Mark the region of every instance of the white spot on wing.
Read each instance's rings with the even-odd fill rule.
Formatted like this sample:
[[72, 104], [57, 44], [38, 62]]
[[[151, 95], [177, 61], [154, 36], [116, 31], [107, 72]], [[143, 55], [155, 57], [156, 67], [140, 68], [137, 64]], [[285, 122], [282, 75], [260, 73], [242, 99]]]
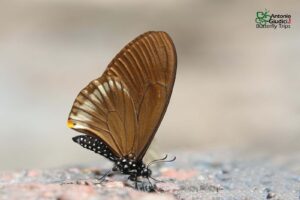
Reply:
[[99, 89], [102, 95], [103, 95], [107, 97], [105, 90], [103, 86], [104, 85], [99, 85]]
[[94, 80], [94, 84], [97, 85], [99, 84], [99, 81], [98, 80]]
[[94, 90], [93, 93], [93, 95], [97, 97], [102, 103], [103, 101], [103, 99], [101, 95], [100, 95], [98, 90]]
[[109, 80], [109, 83], [112, 88], [114, 85], [114, 84], [113, 80]]
[[110, 90], [109, 86], [107, 82], [106, 82], [102, 85], [104, 85], [105, 90], [109, 92]]
[[121, 84], [119, 82], [115, 82], [118, 89], [121, 90], [122, 90]]

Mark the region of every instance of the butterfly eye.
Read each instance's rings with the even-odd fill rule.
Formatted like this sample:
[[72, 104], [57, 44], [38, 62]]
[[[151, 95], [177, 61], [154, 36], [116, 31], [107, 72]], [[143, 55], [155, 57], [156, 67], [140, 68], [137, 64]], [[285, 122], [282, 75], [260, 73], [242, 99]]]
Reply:
[[77, 124], [74, 123], [70, 120], [68, 120], [67, 123], [67, 127], [72, 128]]

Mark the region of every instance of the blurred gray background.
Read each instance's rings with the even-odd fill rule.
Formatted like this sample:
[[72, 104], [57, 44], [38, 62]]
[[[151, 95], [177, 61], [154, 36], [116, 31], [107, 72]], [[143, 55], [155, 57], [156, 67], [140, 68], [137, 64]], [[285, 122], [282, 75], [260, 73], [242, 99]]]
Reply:
[[[171, 102], [157, 135], [157, 144], [164, 153], [176, 149], [200, 149], [229, 148], [236, 151], [258, 152], [279, 155], [297, 154], [300, 150], [299, 142], [300, 138], [300, 39], [299, 34], [300, 0], [244, 1], [233, 0], [227, 1], [189, 0], [181, 1], [163, 0], [142, 1], [134, 0], [84, 0], [29, 0], [25, 1], [7, 0], [0, 0], [0, 169], [41, 168], [55, 167], [93, 161], [102, 162], [100, 156], [81, 148], [70, 139], [78, 133], [66, 128], [66, 121], [72, 104], [77, 94], [89, 81], [100, 76], [110, 61], [123, 46], [141, 33], [151, 30], [162, 30], [168, 32], [174, 40], [178, 55], [178, 67], [177, 78]], [[292, 14], [292, 28], [284, 30], [256, 29], [255, 24], [256, 11], [264, 11], [265, 7], [272, 13]]]

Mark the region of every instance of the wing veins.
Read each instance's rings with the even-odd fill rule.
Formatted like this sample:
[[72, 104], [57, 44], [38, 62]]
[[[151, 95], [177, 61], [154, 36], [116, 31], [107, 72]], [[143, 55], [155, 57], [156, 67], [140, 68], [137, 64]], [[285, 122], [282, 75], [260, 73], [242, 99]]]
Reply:
[[142, 76], [142, 81], [144, 85], [145, 80], [147, 80], [147, 78], [146, 78], [144, 73], [143, 70], [141, 70], [140, 62], [138, 61], [136, 57], [130, 49], [128, 51], [128, 55], [132, 57], [132, 58], [136, 64], [139, 74]]
[[144, 53], [147, 54], [146, 57], [147, 58], [149, 58], [146, 60], [149, 60], [149, 65], [144, 67], [147, 68], [147, 66], [149, 70], [150, 80], [155, 80], [155, 78], [151, 69], [151, 67], [156, 66], [154, 65], [153, 65], [149, 50], [144, 40], [144, 37], [143, 39], [142, 37], [141, 42], [143, 45], [143, 46], [145, 49]]
[[[84, 97], [91, 103], [96, 107], [101, 110], [101, 111], [105, 113], [105, 111], [103, 111], [103, 108], [99, 107], [88, 95], [81, 91], [80, 94]], [[92, 107], [88, 106], [89, 108], [94, 109]], [[85, 105], [87, 105], [86, 103]]]
[[106, 118], [105, 120], [101, 118], [97, 115], [92, 112], [86, 110], [78, 106], [74, 105], [73, 108], [77, 108], [76, 109], [86, 113], [93, 117], [97, 118], [98, 119], [103, 122], [107, 123], [106, 119], [107, 120]]
[[[110, 135], [115, 145], [118, 149], [120, 155], [122, 155], [122, 152], [119, 145], [116, 141], [114, 137], [113, 138], [112, 134], [110, 134]], [[109, 125], [108, 128], [110, 133], [111, 133], [111, 131]]]
[[149, 60], [145, 52], [145, 49], [143, 48], [141, 42], [142, 44], [142, 41], [138, 41], [136, 46], [139, 50], [143, 56], [143, 57], [142, 61], [143, 59], [146, 63], [145, 64], [145, 68], [144, 66], [145, 71], [148, 76], [148, 80], [152, 79], [151, 78], [151, 72], [149, 72], [149, 70], [151, 71], [149, 68], [150, 64], [151, 65]]
[[148, 63], [145, 63], [145, 61], [147, 62], [143, 54], [143, 51], [141, 56], [140, 52], [144, 50], [140, 50], [140, 49], [139, 45], [132, 44], [132, 50], [135, 51], [135, 52], [138, 56], [139, 60], [141, 60], [141, 64], [146, 67], [144, 69], [144, 70], [141, 69], [142, 73], [143, 72], [144, 76], [147, 76], [143, 79], [148, 81], [149, 79], [147, 69], [146, 65], [147, 67]]
[[[87, 124], [92, 128], [102, 133], [107, 134], [111, 136], [110, 132], [109, 132], [106, 130], [101, 128], [94, 125], [94, 123], [91, 123], [87, 121], [84, 121], [76, 119], [71, 119], [75, 122], [79, 122], [80, 123]], [[97, 136], [99, 137], [98, 134]]]
[[[161, 59], [159, 55], [160, 55], [158, 51], [159, 51], [159, 48], [161, 48], [157, 39], [155, 35], [150, 35], [148, 36], [152, 39], [154, 46], [157, 48], [155, 48], [157, 55], [158, 58], [157, 59], [160, 67], [161, 66], [163, 66], [163, 62], [162, 64]], [[162, 67], [162, 71], [159, 71], [160, 75], [160, 79], [161, 77], [161, 72], [163, 73], [163, 77], [165, 84], [166, 82], [166, 77], [165, 75], [166, 69], [165, 69]], [[164, 50], [166, 51], [165, 47]]]
[[[106, 108], [107, 107], [105, 103], [104, 103], [104, 99], [101, 93], [101, 92], [96, 84], [92, 81], [91, 83], [95, 88], [94, 92], [96, 89], [97, 91], [97, 93], [102, 97], [102, 101], [96, 94], [92, 93], [92, 95], [96, 98], [97, 98], [98, 101], [102, 103], [105, 104]], [[104, 114], [106, 114], [108, 110], [104, 110], [106, 109], [101, 107], [100, 108]]]
[[[137, 87], [134, 83], [134, 81], [130, 78], [132, 77], [128, 78], [130, 76], [128, 75], [129, 76], [124, 75], [128, 73], [124, 71], [123, 68], [118, 65], [116, 61], [114, 64], [115, 66], [118, 70], [122, 74], [121, 77], [128, 80], [129, 81], [125, 81], [131, 84], [129, 85], [134, 88], [136, 90], [137, 90], [136, 86]], [[116, 71], [115, 69], [114, 71]]]
[[[156, 66], [159, 66], [159, 62], [157, 60], [157, 56], [155, 55], [157, 55], [154, 48], [152, 47], [155, 45], [152, 45], [150, 40], [152, 39], [148, 38], [151, 36], [148, 37], [145, 37], [145, 44], [147, 47], [150, 55], [152, 59], [151, 58], [153, 69], [155, 65]], [[156, 80], [161, 77], [160, 76], [159, 71], [156, 69], [154, 69], [153, 71], [152, 69], [154, 77], [153, 75], [154, 80]]]
[[[143, 81], [141, 79], [141, 75], [139, 69], [139, 67], [134, 68], [138, 70], [136, 70], [137, 74], [136, 79], [138, 83], [136, 84], [139, 85], [143, 85]], [[131, 61], [133, 60], [128, 57], [129, 53], [124, 53], [124, 59], [126, 59], [129, 63], [130, 65], [134, 66], [136, 66], [131, 63], [134, 63]], [[135, 65], [137, 66], [139, 65]]]
[[[123, 58], [120, 58], [118, 59], [121, 64], [123, 65], [126, 72], [130, 77], [130, 79], [132, 83], [133, 87], [134, 85], [137, 91], [138, 89], [137, 90], [138, 85], [136, 81], [136, 77], [135, 79], [134, 76], [131, 71], [130, 71], [128, 66], [127, 64], [123, 59]], [[123, 56], [124, 57], [124, 53]]]

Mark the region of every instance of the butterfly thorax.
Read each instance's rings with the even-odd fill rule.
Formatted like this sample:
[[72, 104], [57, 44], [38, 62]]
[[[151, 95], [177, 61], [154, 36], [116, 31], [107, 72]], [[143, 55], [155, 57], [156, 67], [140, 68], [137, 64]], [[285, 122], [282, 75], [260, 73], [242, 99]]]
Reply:
[[132, 159], [127, 156], [126, 157], [120, 158], [119, 158], [115, 161], [115, 165], [114, 170], [119, 171], [124, 174], [129, 175], [132, 177], [130, 178], [135, 178], [140, 176], [145, 177], [149, 177], [151, 174], [151, 170], [147, 168], [145, 164], [141, 161], [137, 161], [134, 159]]

